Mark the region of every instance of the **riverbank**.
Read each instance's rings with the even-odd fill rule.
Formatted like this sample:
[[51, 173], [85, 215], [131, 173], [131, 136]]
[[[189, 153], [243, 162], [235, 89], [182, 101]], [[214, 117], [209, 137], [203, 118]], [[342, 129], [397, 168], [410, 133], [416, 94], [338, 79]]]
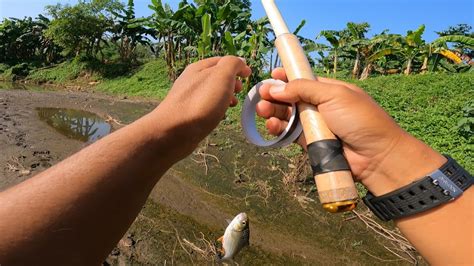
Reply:
[[43, 85], [50, 87], [61, 88], [79, 91], [96, 91], [123, 96], [136, 96], [148, 98], [160, 99], [164, 98], [172, 84], [168, 77], [166, 63], [162, 60], [151, 60], [139, 65], [131, 66], [121, 63], [103, 63], [99, 61], [90, 61], [79, 59], [73, 59], [61, 63], [54, 66], [38, 68], [24, 64], [6, 68], [6, 66], [0, 67], [0, 81], [9, 82], [15, 82], [24, 84]]
[[[364, 89], [406, 130], [441, 152], [450, 154], [470, 170], [474, 171], [474, 163], [468, 159], [474, 152], [468, 144], [473, 143], [474, 125], [472, 114], [474, 93], [472, 87], [474, 83], [474, 71], [460, 74], [432, 73], [406, 76], [402, 75], [394, 75], [371, 78], [363, 81], [353, 80], [347, 81], [355, 83]], [[172, 84], [169, 79], [165, 62], [159, 59], [146, 62], [142, 65], [130, 68], [118, 63], [104, 64], [100, 62], [92, 62], [75, 59], [52, 67], [29, 70], [26, 76], [17, 81], [30, 84], [40, 84], [70, 91], [78, 91], [99, 92], [126, 98], [131, 97], [159, 100], [165, 97]], [[229, 110], [225, 123], [236, 125], [234, 129], [239, 129], [239, 106]], [[11, 78], [11, 69], [3, 72], [0, 67], [0, 80]]]

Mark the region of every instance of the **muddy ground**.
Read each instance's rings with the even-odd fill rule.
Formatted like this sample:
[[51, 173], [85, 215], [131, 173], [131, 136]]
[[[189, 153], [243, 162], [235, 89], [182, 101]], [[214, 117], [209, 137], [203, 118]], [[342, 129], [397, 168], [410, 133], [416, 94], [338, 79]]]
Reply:
[[[169, 170], [155, 188], [139, 216], [111, 253], [104, 264], [121, 265], [214, 264], [214, 241], [223, 233], [227, 220], [242, 211], [248, 212], [251, 220], [251, 246], [243, 250], [235, 260], [241, 265], [325, 265], [406, 264], [420, 260], [418, 255], [376, 233], [354, 214], [328, 214], [321, 210], [311, 181], [304, 180], [311, 175], [305, 170], [301, 170], [296, 184], [281, 181], [300, 168], [292, 150], [280, 151], [259, 149], [246, 143], [235, 122], [225, 120], [200, 146], [192, 155]], [[39, 117], [38, 108], [64, 108], [89, 111], [96, 114], [115, 129], [131, 122], [155, 107], [159, 102], [124, 97], [100, 95], [92, 92], [63, 91], [38, 88], [15, 87], [10, 84], [0, 84], [0, 191], [31, 177], [91, 143], [66, 137]], [[357, 213], [367, 214], [366, 209], [361, 205]]]

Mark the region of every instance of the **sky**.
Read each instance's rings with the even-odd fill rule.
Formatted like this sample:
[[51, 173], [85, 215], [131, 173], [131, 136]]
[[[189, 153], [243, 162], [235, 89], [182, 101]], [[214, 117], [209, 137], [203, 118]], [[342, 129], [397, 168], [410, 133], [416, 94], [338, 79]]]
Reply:
[[[367, 22], [372, 26], [368, 36], [379, 33], [386, 29], [393, 33], [405, 34], [409, 30], [416, 30], [421, 24], [425, 24], [426, 28], [423, 38], [428, 41], [434, 40], [437, 36], [435, 31], [440, 31], [457, 24], [464, 23], [474, 26], [474, 0], [275, 0], [290, 28], [294, 30], [302, 19], [306, 19], [307, 23], [300, 33], [307, 38], [314, 39], [321, 30], [339, 30], [344, 28], [347, 22]], [[0, 19], [7, 17], [14, 17], [35, 16], [43, 11], [45, 5], [60, 3], [74, 4], [78, 0], [0, 0]], [[148, 16], [153, 12], [147, 7], [151, 0], [135, 0], [136, 13], [140, 16]], [[252, 0], [253, 17], [258, 18], [266, 16], [260, 1]], [[162, 0], [176, 10], [179, 0]]]

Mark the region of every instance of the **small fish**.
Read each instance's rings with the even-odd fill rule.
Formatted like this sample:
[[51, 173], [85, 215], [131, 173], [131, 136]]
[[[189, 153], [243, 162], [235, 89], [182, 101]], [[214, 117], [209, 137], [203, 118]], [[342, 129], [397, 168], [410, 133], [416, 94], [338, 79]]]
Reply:
[[224, 235], [217, 240], [222, 243], [222, 249], [219, 250], [217, 256], [217, 262], [233, 262], [233, 257], [237, 255], [242, 248], [249, 245], [250, 232], [249, 227], [249, 222], [248, 217], [246, 213], [240, 213], [230, 222], [225, 231]]

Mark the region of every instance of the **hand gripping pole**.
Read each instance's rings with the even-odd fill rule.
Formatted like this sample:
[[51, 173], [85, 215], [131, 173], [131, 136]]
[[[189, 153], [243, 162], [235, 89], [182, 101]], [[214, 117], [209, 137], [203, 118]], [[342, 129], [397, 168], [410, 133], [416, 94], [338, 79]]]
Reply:
[[[307, 142], [308, 154], [316, 183], [321, 203], [323, 204], [323, 208], [330, 212], [339, 212], [351, 210], [355, 208], [358, 196], [349, 166], [344, 156], [341, 143], [333, 133], [328, 128], [316, 106], [307, 103], [299, 102], [297, 107], [304, 134]], [[287, 76], [289, 81], [297, 79], [307, 79], [316, 80], [312, 69], [297, 37], [290, 33], [274, 1], [275, 0], [261, 0], [268, 16], [276, 37], [275, 45], [277, 49]]]

